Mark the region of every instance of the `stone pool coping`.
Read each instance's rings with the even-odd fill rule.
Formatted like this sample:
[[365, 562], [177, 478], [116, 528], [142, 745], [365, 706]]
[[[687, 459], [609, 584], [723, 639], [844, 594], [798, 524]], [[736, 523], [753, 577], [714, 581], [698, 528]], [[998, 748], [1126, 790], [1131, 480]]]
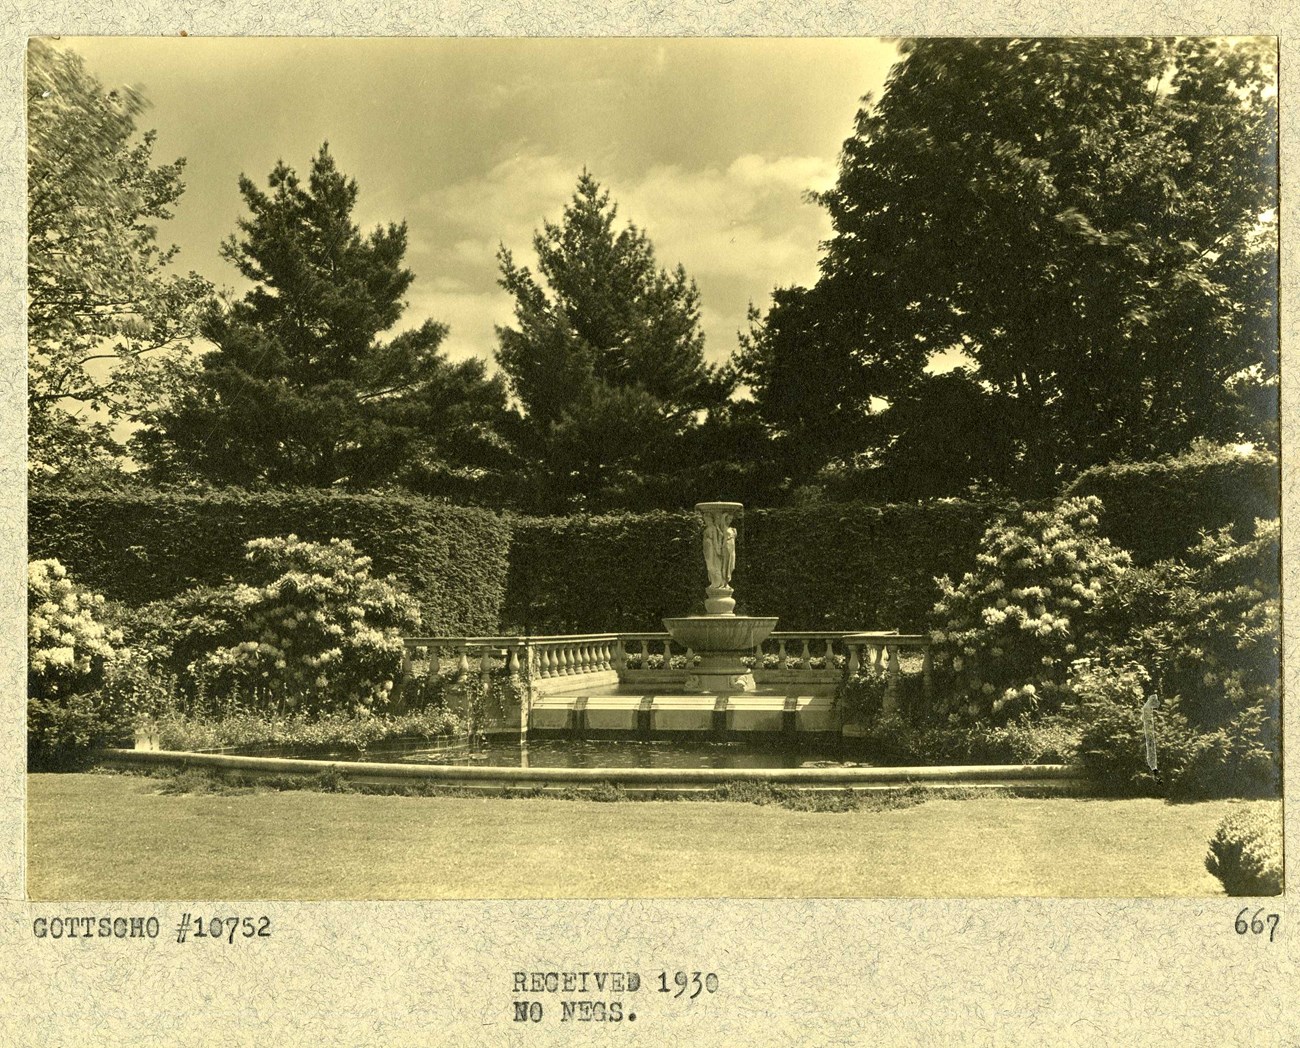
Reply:
[[565, 788], [614, 784], [628, 791], [698, 790], [744, 781], [817, 789], [888, 789], [916, 785], [934, 788], [982, 787], [1026, 789], [1079, 789], [1086, 785], [1082, 769], [1071, 765], [1009, 765], [726, 769], [718, 768], [533, 768], [444, 765], [264, 757], [179, 751], [108, 749], [100, 756], [103, 764], [141, 768], [199, 768], [221, 773], [235, 772], [253, 776], [311, 776], [333, 773], [360, 784], [377, 785], [429, 784], [495, 791], [525, 788]]

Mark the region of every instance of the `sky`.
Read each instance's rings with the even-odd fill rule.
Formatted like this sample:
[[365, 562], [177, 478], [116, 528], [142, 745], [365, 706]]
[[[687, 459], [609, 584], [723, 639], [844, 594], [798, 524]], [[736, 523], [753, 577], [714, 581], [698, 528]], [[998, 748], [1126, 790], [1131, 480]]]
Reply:
[[406, 264], [415, 275], [402, 328], [433, 318], [451, 326], [444, 348], [450, 358], [493, 357], [496, 326], [512, 321], [512, 298], [497, 286], [497, 248], [503, 243], [521, 263], [533, 265], [532, 236], [545, 220], [557, 221], [584, 167], [611, 192], [621, 219], [646, 230], [664, 267], [682, 264], [699, 285], [707, 359], [720, 362], [734, 350], [750, 302], [766, 308], [772, 288], [815, 281], [819, 242], [830, 234], [829, 219], [805, 194], [833, 184], [839, 150], [864, 94], [879, 95], [898, 48], [889, 40], [691, 39], [588, 40], [65, 38], [57, 45], [78, 52], [105, 86], [138, 85], [152, 104], [138, 125], [156, 130], [155, 161], [186, 157], [185, 190], [172, 220], [160, 226], [160, 240], [181, 247], [176, 264], [238, 293], [246, 285], [218, 249], [245, 213], [236, 183], [242, 172], [262, 185], [278, 159], [304, 174], [325, 140], [338, 164], [361, 187], [354, 218], [363, 229], [405, 219], [409, 240]]

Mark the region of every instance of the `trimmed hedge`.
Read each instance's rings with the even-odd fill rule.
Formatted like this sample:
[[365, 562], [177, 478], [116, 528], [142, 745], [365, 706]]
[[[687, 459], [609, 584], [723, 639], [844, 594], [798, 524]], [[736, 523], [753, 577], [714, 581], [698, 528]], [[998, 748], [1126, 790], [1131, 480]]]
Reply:
[[622, 631], [661, 632], [661, 617], [703, 612], [703, 590], [707, 583], [700, 546], [698, 517], [693, 513], [653, 513], [516, 519], [512, 538], [509, 573], [502, 616], [503, 627], [537, 634]]
[[215, 585], [229, 577], [240, 578], [245, 544], [249, 539], [294, 534], [305, 540], [347, 539], [373, 560], [373, 575], [394, 575], [420, 604], [424, 630], [429, 633], [480, 634], [496, 632], [505, 585], [511, 526], [507, 519], [485, 510], [445, 505], [415, 496], [395, 494], [350, 494], [318, 491], [264, 492], [227, 489], [201, 494], [141, 490], [85, 493], [32, 493], [29, 498], [29, 558], [56, 557], [86, 586], [131, 606], [170, 597], [196, 585]]
[[[877, 629], [922, 630], [936, 598], [935, 575], [960, 575], [972, 565], [981, 535], [1003, 507], [992, 503], [952, 501], [927, 505], [871, 506], [851, 503], [746, 511], [738, 521], [737, 563], [733, 579], [738, 613], [778, 615], [778, 630]], [[706, 577], [696, 514], [662, 513], [521, 519], [515, 523], [509, 574], [502, 624], [539, 633], [589, 631], [661, 631], [664, 616], [702, 613]]]
[[1152, 462], [1110, 464], [1088, 469], [1066, 488], [1065, 495], [1097, 495], [1106, 509], [1101, 519], [1100, 533], [1131, 553], [1136, 564], [1144, 565], [1163, 559], [1178, 558], [1198, 543], [1200, 532], [1231, 526], [1238, 541], [1251, 536], [1255, 518], [1272, 519], [1280, 514], [1280, 470], [1277, 456], [1261, 449], [1244, 455], [1227, 448], [1200, 446], [1180, 455]]

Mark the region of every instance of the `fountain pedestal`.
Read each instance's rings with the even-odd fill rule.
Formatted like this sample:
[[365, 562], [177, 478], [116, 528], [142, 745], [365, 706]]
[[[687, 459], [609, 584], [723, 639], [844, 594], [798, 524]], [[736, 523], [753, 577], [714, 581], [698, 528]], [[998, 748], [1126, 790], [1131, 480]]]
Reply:
[[735, 529], [729, 525], [744, 507], [735, 502], [705, 502], [695, 505], [703, 518], [703, 549], [709, 580], [704, 603], [707, 615], [663, 619], [664, 626], [676, 642], [692, 650], [700, 659], [699, 665], [689, 670], [684, 690], [694, 694], [730, 694], [755, 691], [754, 673], [743, 662], [772, 631], [777, 623], [777, 617], [736, 616], [730, 580], [735, 561]]

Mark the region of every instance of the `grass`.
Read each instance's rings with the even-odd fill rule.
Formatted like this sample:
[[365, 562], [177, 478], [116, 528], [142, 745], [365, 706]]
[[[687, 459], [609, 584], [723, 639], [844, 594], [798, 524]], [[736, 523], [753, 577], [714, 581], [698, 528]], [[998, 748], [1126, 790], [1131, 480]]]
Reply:
[[177, 785], [139, 775], [74, 774], [28, 776], [28, 891], [31, 899], [344, 899], [712, 897], [1122, 897], [1222, 895], [1221, 885], [1204, 868], [1208, 839], [1235, 802], [1171, 805], [1158, 800], [984, 797], [845, 806], [849, 810], [805, 811], [736, 794], [744, 803], [635, 802], [446, 796], [418, 797], [234, 788]]

